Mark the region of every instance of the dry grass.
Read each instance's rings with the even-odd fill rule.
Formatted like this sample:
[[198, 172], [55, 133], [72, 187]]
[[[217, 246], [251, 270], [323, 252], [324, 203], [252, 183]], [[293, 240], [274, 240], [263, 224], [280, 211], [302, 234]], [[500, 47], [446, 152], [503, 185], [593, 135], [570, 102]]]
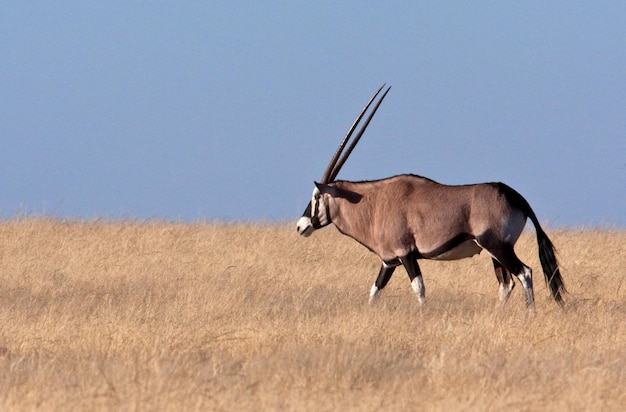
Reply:
[[421, 262], [427, 290], [427, 306], [420, 308], [403, 270], [398, 270], [374, 307], [367, 306], [368, 291], [378, 271], [378, 259], [353, 241], [328, 228], [307, 239], [299, 238], [292, 226], [247, 224], [191, 224], [115, 222], [71, 222], [41, 219], [0, 221], [0, 410], [319, 410], [624, 410], [626, 406], [626, 233], [622, 231], [577, 230], [548, 231], [558, 248], [569, 293], [564, 311], [551, 300], [540, 273], [533, 233], [525, 233], [516, 248], [521, 258], [536, 270], [537, 315], [527, 314], [519, 284], [504, 310], [494, 310], [499, 292], [489, 257], [483, 256], [456, 262]]

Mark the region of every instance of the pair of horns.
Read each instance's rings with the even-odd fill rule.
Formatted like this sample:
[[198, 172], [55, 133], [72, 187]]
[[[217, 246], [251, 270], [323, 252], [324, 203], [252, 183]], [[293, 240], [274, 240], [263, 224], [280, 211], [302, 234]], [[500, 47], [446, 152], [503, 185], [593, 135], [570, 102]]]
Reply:
[[325, 171], [322, 178], [321, 183], [326, 184], [334, 181], [337, 175], [345, 162], [360, 139], [366, 129], [381, 103], [389, 91], [391, 87], [390, 85], [380, 98], [367, 118], [365, 122], [343, 155], [342, 154], [352, 134], [373, 102], [385, 86], [384, 83], [376, 92], [368, 102], [361, 112], [357, 117], [336, 151]]

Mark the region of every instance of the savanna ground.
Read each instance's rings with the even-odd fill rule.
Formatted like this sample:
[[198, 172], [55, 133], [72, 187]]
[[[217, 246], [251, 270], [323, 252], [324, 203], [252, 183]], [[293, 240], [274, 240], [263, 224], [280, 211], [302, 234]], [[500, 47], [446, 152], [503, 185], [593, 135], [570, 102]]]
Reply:
[[495, 310], [499, 292], [490, 259], [485, 255], [455, 262], [420, 262], [426, 286], [427, 305], [420, 307], [403, 269], [399, 268], [373, 308], [368, 306], [368, 292], [380, 266], [376, 256], [330, 227], [306, 239], [298, 237], [292, 224], [238, 224], [92, 221], [86, 222], [28, 218], [0, 221], [0, 410], [471, 410], [569, 410], [620, 411], [626, 409], [626, 232], [617, 230], [547, 230], [558, 250], [568, 293], [564, 310], [551, 300], [539, 266], [534, 231], [525, 232], [515, 248], [523, 261], [535, 268], [536, 315], [528, 315], [519, 283], [504, 310]]

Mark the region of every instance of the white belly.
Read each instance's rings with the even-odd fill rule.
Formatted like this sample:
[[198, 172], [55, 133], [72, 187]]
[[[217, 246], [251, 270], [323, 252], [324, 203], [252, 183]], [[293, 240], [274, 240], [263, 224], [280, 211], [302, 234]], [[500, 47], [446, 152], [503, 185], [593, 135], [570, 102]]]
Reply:
[[462, 243], [456, 247], [434, 257], [429, 258], [431, 259], [436, 260], [455, 260], [470, 257], [480, 253], [482, 249], [474, 240], [469, 240], [463, 243]]

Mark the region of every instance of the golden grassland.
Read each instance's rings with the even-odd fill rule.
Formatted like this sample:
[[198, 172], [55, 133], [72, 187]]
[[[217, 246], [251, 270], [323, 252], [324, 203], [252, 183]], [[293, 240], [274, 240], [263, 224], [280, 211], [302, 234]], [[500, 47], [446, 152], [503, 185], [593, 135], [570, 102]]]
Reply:
[[85, 222], [29, 218], [0, 221], [0, 410], [443, 410], [626, 410], [626, 232], [618, 230], [547, 230], [557, 248], [568, 292], [564, 310], [551, 300], [539, 266], [534, 231], [525, 232], [515, 248], [521, 259], [534, 268], [537, 314], [528, 314], [519, 284], [504, 309], [497, 310], [498, 288], [489, 257], [485, 255], [454, 262], [420, 262], [426, 286], [427, 305], [420, 307], [403, 269], [399, 268], [374, 306], [368, 306], [368, 293], [378, 271], [379, 260], [355, 242], [329, 227], [306, 239], [297, 236], [293, 225], [91, 221]]

